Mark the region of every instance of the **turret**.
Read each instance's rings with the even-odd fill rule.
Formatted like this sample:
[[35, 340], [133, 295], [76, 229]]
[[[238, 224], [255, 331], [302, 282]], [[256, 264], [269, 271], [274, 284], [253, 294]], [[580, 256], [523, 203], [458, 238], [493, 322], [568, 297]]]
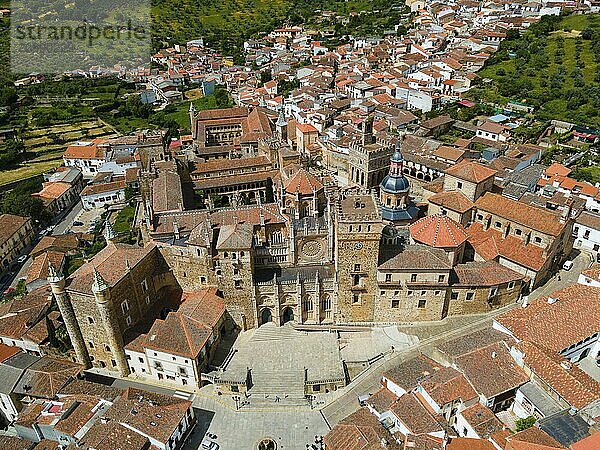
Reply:
[[280, 139], [285, 142], [287, 139], [287, 121], [285, 117], [284, 110], [284, 106], [282, 106], [276, 124], [277, 133]]
[[[116, 363], [116, 366], [121, 376], [126, 376], [130, 373], [124, 351], [124, 346], [121, 328], [120, 328], [117, 310], [117, 306], [111, 302], [111, 297], [110, 288], [108, 284], [95, 267], [94, 269], [94, 280], [92, 286], [92, 292], [95, 298], [97, 308], [99, 312], [101, 320], [103, 323], [108, 343], [112, 357]], [[124, 313], [129, 313], [127, 309]]]
[[75, 351], [78, 362], [82, 364], [88, 369], [92, 366], [88, 351], [84, 341], [82, 333], [78, 323], [69, 297], [65, 289], [65, 280], [63, 274], [56, 270], [56, 269], [50, 261], [48, 268], [49, 274], [47, 279], [49, 283], [71, 341]]

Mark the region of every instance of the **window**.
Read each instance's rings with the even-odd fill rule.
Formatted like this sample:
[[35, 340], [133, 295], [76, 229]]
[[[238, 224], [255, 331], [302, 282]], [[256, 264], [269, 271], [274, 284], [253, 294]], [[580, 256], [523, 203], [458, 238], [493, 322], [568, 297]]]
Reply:
[[465, 297], [466, 301], [472, 301], [474, 297], [474, 293], [472, 292], [467, 292]]
[[424, 299], [420, 299], [418, 302], [418, 308], [421, 309], [425, 308], [426, 306], [426, 300]]
[[147, 305], [151, 304], [150, 303], [150, 297], [148, 296], [147, 295], [145, 300]]
[[413, 291], [412, 290], [408, 290], [406, 295], [408, 296], [412, 296], [413, 295]]
[[387, 283], [391, 283], [392, 279], [392, 275], [390, 274], [386, 274], [385, 277], [385, 282]]
[[458, 189], [462, 189], [463, 185], [463, 183], [461, 182], [457, 182], [457, 187]]
[[477, 214], [477, 220], [483, 220], [483, 215], [481, 214]]
[[413, 282], [416, 282], [417, 280], [417, 274], [411, 274], [411, 280], [409, 281]]
[[99, 365], [101, 368], [105, 368], [106, 367], [106, 363], [103, 361], [99, 361]]
[[125, 301], [121, 303], [121, 305], [122, 311], [124, 315], [128, 313], [129, 309], [128, 303], [129, 302]]
[[356, 304], [360, 303], [360, 298], [359, 294], [354, 294], [352, 299], [352, 303], [355, 304]]
[[117, 364], [116, 360], [112, 359], [111, 358], [111, 363], [112, 367], [116, 367], [117, 365]]
[[142, 357], [138, 357], [138, 361], [141, 363], [144, 363], [144, 359]]
[[492, 287], [489, 292], [489, 298], [491, 298], [497, 295], [498, 289], [497, 287]]
[[442, 281], [443, 283], [445, 279], [445, 275], [439, 275], [438, 278], [438, 282], [442, 283]]
[[391, 302], [391, 307], [394, 308], [399, 308], [399, 300], [395, 299], [394, 298]]
[[496, 228], [501, 228], [502, 226], [501, 222], [497, 221], [496, 221], [494, 225], [495, 225]]
[[518, 236], [522, 235], [522, 230], [517, 228], [516, 230], [515, 228], [515, 234]]
[[458, 298], [458, 292], [452, 292], [450, 297], [452, 301], [453, 300], [457, 300]]
[[158, 361], [155, 361], [154, 364], [154, 368], [157, 370], [162, 371], [163, 369], [162, 363]]
[[130, 326], [132, 322], [131, 316], [127, 316], [126, 319], [127, 326]]
[[94, 324], [94, 319], [92, 317], [88, 316], [87, 319], [89, 324]]
[[126, 354], [126, 358], [129, 362], [131, 359], [131, 355], [130, 354]]
[[187, 373], [186, 368], [182, 367], [178, 367], [178, 372], [180, 376], [182, 376], [187, 377]]
[[516, 282], [513, 281], [509, 282], [508, 287], [509, 290], [513, 289], [515, 285], [515, 283]]
[[357, 272], [361, 271], [361, 265], [359, 264], [354, 264], [354, 271]]
[[540, 237], [535, 237], [534, 240], [534, 242], [539, 244], [540, 242], [541, 244], [542, 240]]
[[105, 347], [104, 348], [106, 352], [110, 352], [111, 350], [109, 346], [110, 345], [105, 344]]
[[88, 341], [88, 345], [90, 349], [94, 349], [95, 347], [94, 348], [94, 343], [92, 341]]
[[148, 289], [148, 284], [146, 279], [144, 279], [141, 284], [143, 290], [145, 293]]
[[234, 280], [235, 288], [239, 288], [238, 289], [242, 287], [242, 281], [240, 280]]

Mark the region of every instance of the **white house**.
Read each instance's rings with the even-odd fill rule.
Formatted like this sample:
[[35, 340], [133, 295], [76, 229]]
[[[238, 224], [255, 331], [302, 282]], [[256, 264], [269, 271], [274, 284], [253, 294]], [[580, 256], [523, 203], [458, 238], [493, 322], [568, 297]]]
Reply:
[[583, 211], [576, 220], [573, 228], [574, 242], [574, 247], [595, 252], [600, 252], [600, 214], [584, 211]]
[[84, 188], [80, 195], [84, 209], [89, 210], [96, 208], [100, 208], [109, 205], [125, 200], [125, 177], [112, 177], [110, 181], [101, 183], [91, 184]]
[[85, 178], [93, 178], [98, 172], [99, 167], [105, 162], [105, 153], [109, 146], [108, 141], [101, 139], [95, 139], [91, 141], [82, 141], [68, 146], [63, 155], [63, 161], [65, 166], [78, 168], [82, 173]]

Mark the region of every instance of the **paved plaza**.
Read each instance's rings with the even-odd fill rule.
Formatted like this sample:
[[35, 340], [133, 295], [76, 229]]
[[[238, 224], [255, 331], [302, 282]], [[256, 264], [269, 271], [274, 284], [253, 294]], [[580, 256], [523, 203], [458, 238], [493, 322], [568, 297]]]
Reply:
[[266, 400], [277, 396], [285, 400], [292, 399], [301, 400], [304, 405], [304, 385], [305, 373], [308, 380], [324, 380], [345, 378], [336, 334], [327, 332], [312, 332], [296, 331], [289, 325], [278, 327], [270, 322], [258, 328], [241, 333], [234, 345], [234, 355], [222, 374], [228, 379], [245, 379], [247, 368], [251, 368], [253, 386], [250, 392], [250, 403], [256, 403], [259, 399]]
[[198, 422], [197, 426], [184, 450], [197, 449], [201, 440], [207, 432], [218, 436], [215, 440], [221, 450], [255, 450], [258, 442], [265, 438], [269, 438], [276, 442], [278, 450], [306, 450], [306, 444], [314, 442], [314, 436], [324, 436], [329, 430], [327, 424], [319, 411], [286, 411], [281, 409], [267, 412], [249, 410], [237, 412], [223, 405], [211, 398], [206, 397], [201, 394], [193, 401]]

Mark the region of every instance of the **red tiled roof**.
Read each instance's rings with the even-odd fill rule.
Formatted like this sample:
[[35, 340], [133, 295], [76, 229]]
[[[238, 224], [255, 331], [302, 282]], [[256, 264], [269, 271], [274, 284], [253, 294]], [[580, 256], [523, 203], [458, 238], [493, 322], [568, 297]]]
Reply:
[[534, 206], [518, 201], [490, 192], [486, 192], [483, 196], [476, 200], [475, 205], [478, 211], [482, 211], [497, 215], [512, 222], [517, 223], [537, 231], [553, 236], [559, 236], [565, 228], [566, 224], [559, 221], [561, 215], [547, 209]]
[[20, 352], [22, 350], [18, 347], [8, 346], [4, 344], [0, 343], [0, 362], [3, 362], [9, 358]]
[[468, 161], [461, 161], [461, 162], [446, 169], [445, 173], [447, 174], [463, 180], [475, 183], [479, 183], [496, 175], [496, 171], [476, 162]]
[[[525, 308], [516, 308], [496, 318], [498, 322], [510, 331], [517, 339], [531, 342], [557, 353], [582, 340], [592, 335], [600, 330], [600, 315], [596, 313], [600, 310], [600, 288], [596, 287], [575, 284], [533, 301]], [[547, 301], [550, 297], [558, 301], [551, 303]]]
[[427, 202], [438, 205], [444, 208], [461, 213], [461, 214], [466, 212], [474, 207], [474, 203], [469, 200], [461, 191], [442, 191], [430, 197]]
[[322, 189], [323, 185], [317, 178], [304, 169], [299, 169], [287, 182], [285, 185], [285, 191], [291, 194], [312, 195], [313, 193]]
[[592, 378], [580, 368], [557, 354], [553, 353], [524, 340], [515, 346], [525, 354], [524, 361], [525, 365], [567, 402], [575, 408], [580, 409], [600, 398], [600, 383]]
[[437, 215], [427, 216], [409, 226], [411, 236], [414, 240], [432, 247], [443, 248], [450, 248], [457, 247], [467, 240], [468, 236], [463, 226], [446, 215], [438, 214]]

